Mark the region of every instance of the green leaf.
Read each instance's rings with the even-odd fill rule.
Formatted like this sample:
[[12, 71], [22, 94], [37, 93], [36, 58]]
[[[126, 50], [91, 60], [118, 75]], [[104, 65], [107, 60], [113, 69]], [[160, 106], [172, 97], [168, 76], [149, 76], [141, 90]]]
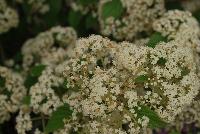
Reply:
[[21, 52], [18, 52], [14, 57], [15, 64], [16, 63], [21, 63], [23, 59], [23, 56]]
[[26, 88], [30, 89], [30, 87], [34, 85], [34, 84], [38, 82], [38, 78], [42, 73], [42, 71], [47, 67], [44, 65], [38, 65], [34, 66], [30, 71], [30, 74], [26, 76], [28, 77], [26, 79], [24, 83], [24, 84]]
[[68, 19], [69, 25], [76, 29], [78, 29], [78, 27], [81, 21], [82, 17], [82, 16], [81, 12], [77, 11], [70, 10], [68, 17]]
[[102, 16], [103, 20], [105, 20], [109, 17], [114, 17], [116, 19], [120, 18], [122, 16], [123, 12], [124, 11], [123, 6], [120, 0], [114, 0], [110, 1], [104, 4], [102, 8]]
[[149, 118], [149, 122], [148, 127], [153, 129], [158, 128], [163, 128], [168, 124], [162, 120], [157, 114], [156, 112], [152, 110], [147, 106], [142, 105], [140, 106], [141, 108], [139, 111], [137, 108], [135, 109], [138, 116], [138, 118], [143, 118], [141, 117], [145, 116]]
[[4, 77], [0, 76], [0, 87], [5, 87], [5, 85], [6, 79]]
[[146, 75], [142, 75], [138, 76], [135, 80], [136, 83], [142, 83], [148, 81], [148, 76]]
[[77, 0], [77, 3], [82, 5], [85, 6], [92, 4], [97, 4], [98, 2], [98, 0]]
[[181, 0], [176, 0], [178, 1], [172, 0], [169, 0], [165, 1], [165, 6], [167, 10], [175, 10], [173, 9], [178, 10], [176, 9], [180, 10], [184, 10], [183, 6], [182, 8]]
[[55, 15], [57, 15], [61, 9], [62, 5], [62, 0], [48, 0], [50, 7], [50, 12], [54, 14]]
[[32, 8], [30, 4], [28, 4], [28, 1], [24, 1], [22, 5], [22, 9], [24, 14], [25, 12], [25, 15], [27, 18], [30, 13], [31, 9]]
[[45, 15], [44, 19], [45, 21], [45, 25], [46, 23], [48, 27], [56, 25], [58, 18], [60, 10], [61, 12], [62, 4], [62, 0], [48, 0], [48, 3], [50, 8], [49, 12]]
[[42, 73], [42, 72], [45, 68], [47, 66], [43, 65], [37, 65], [31, 69], [31, 76], [35, 77], [39, 77]]
[[94, 28], [98, 26], [98, 23], [97, 18], [93, 17], [91, 14], [87, 16], [85, 21], [85, 25], [86, 29]]
[[159, 60], [157, 62], [158, 65], [166, 65], [164, 64], [168, 61], [164, 58], [163, 57], [159, 58]]
[[157, 32], [153, 34], [150, 38], [147, 44], [148, 47], [156, 48], [154, 47], [159, 43], [163, 41], [163, 42], [167, 42], [167, 41], [166, 37], [164, 37], [161, 35], [162, 34]]
[[22, 103], [29, 106], [31, 102], [31, 97], [29, 96], [24, 96], [23, 101], [22, 99]]
[[45, 132], [48, 133], [55, 131], [59, 129], [62, 129], [64, 127], [64, 123], [63, 120], [66, 119], [70, 119], [71, 116], [73, 111], [71, 110], [69, 105], [68, 104], [64, 104], [63, 106], [58, 107], [56, 111], [52, 113], [52, 115], [49, 120], [46, 127], [45, 128]]
[[38, 79], [38, 77], [34, 77], [30, 75], [28, 75], [24, 83], [25, 87], [29, 89], [30, 89], [30, 87], [37, 83]]

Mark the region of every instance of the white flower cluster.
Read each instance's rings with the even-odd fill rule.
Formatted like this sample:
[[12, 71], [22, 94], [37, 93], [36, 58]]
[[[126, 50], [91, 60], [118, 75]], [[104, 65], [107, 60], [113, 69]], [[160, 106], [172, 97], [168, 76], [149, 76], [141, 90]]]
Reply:
[[198, 47], [199, 43], [200, 45], [199, 39], [199, 35], [200, 31], [198, 22], [197, 21], [194, 17], [192, 17], [191, 13], [190, 13], [186, 11], [173, 10], [166, 12], [160, 19], [156, 20], [153, 24], [153, 29], [158, 32], [160, 32], [163, 36], [167, 36], [168, 39], [172, 39], [175, 40], [181, 44], [185, 46], [194, 47]]
[[[52, 112], [56, 110], [57, 108], [63, 104], [63, 103], [59, 97], [55, 92], [54, 87], [58, 87], [57, 90], [60, 90], [59, 87], [63, 82], [63, 77], [59, 76], [62, 75], [52, 67], [47, 67], [42, 73], [40, 77], [38, 78], [38, 82], [30, 88], [29, 94], [30, 98], [30, 102], [29, 106], [25, 105], [22, 105], [19, 114], [17, 115], [16, 122], [16, 130], [17, 130], [19, 134], [26, 134], [26, 132], [31, 130], [33, 129], [33, 125], [35, 121], [42, 122], [47, 119], [44, 117], [48, 117], [51, 116]], [[39, 134], [42, 133], [37, 127], [34, 131], [35, 134]], [[31, 117], [31, 115], [35, 115], [35, 117]], [[43, 130], [41, 131], [44, 131], [44, 127]]]
[[4, 67], [0, 66], [0, 82], [1, 80], [0, 88], [0, 123], [2, 123], [10, 118], [10, 113], [12, 113], [16, 112], [19, 108], [21, 104], [22, 99], [26, 94], [26, 90], [24, 86], [23, 85], [24, 80], [23, 79], [19, 74], [15, 73], [8, 69]]
[[[199, 38], [200, 32], [199, 25], [189, 12], [175, 10], [164, 13], [165, 9], [163, 0], [120, 0], [124, 8], [124, 12], [119, 20], [109, 16], [105, 21], [101, 18], [102, 8], [105, 3], [110, 0], [101, 0], [99, 7], [99, 18], [103, 34], [107, 35], [111, 35], [116, 39], [134, 40], [142, 31], [150, 33], [154, 31], [160, 33], [167, 38], [166, 42], [162, 41], [157, 43], [155, 47], [148, 46], [149, 38], [145, 39], [137, 39], [134, 43], [126, 42], [116, 42], [98, 35], [92, 35], [87, 38], [81, 38], [77, 40], [76, 32], [71, 28], [55, 27], [27, 41], [22, 48], [23, 62], [23, 66], [25, 70], [25, 76], [30, 71], [31, 66], [41, 64], [46, 66], [34, 85], [27, 91], [30, 98], [30, 104], [28, 107], [20, 104], [26, 93], [21, 76], [12, 72], [4, 67], [0, 67], [0, 123], [8, 119], [11, 113], [20, 110], [16, 120], [17, 123], [16, 128], [19, 133], [23, 134], [33, 129], [33, 124], [34, 120], [32, 114], [43, 121], [43, 125], [61, 105], [68, 103], [73, 111], [71, 119], [63, 119], [64, 124], [64, 128], [55, 131], [54, 134], [67, 134], [72, 132], [76, 132], [86, 134], [134, 134], [147, 133], [152, 119], [146, 115], [141, 115], [143, 108], [147, 108], [154, 112], [164, 121], [173, 124], [174, 120], [199, 121], [199, 102], [194, 100], [198, 94], [200, 88], [199, 79], [200, 73], [198, 65], [200, 60], [198, 56], [200, 40]], [[36, 134], [43, 133], [41, 128], [34, 128]], [[193, 110], [187, 107], [192, 104]]]
[[[117, 43], [101, 36], [97, 35], [93, 35], [87, 38], [81, 38], [76, 41], [76, 34], [72, 32], [66, 36], [62, 36], [65, 30], [61, 30], [57, 27], [41, 34], [35, 38], [26, 42], [23, 48], [24, 61], [27, 67], [33, 64], [43, 64], [48, 65], [39, 78], [38, 82], [30, 88], [29, 94], [31, 98], [31, 102], [29, 110], [33, 113], [39, 115], [50, 116], [57, 108], [65, 103], [69, 104], [73, 110], [71, 119], [64, 119], [64, 128], [54, 132], [56, 134], [64, 134], [72, 132], [88, 133], [93, 134], [102, 133], [107, 134], [111, 133], [116, 134], [133, 134], [146, 133], [149, 131], [148, 126], [151, 119], [145, 115], [141, 116], [138, 113], [144, 106], [149, 108], [159, 115], [161, 119], [169, 123], [173, 122], [175, 118], [185, 111], [185, 107], [191, 104], [198, 93], [200, 87], [198, 75], [198, 59], [197, 54], [199, 38], [199, 30], [198, 23], [194, 20], [188, 12], [175, 10], [166, 13], [160, 18], [153, 22], [153, 29], [168, 38], [168, 42], [161, 42], [156, 45], [155, 48], [147, 47], [148, 39], [137, 40], [135, 43], [123, 42]], [[19, 113], [16, 127], [18, 132], [22, 132], [28, 131], [31, 126], [30, 111], [23, 115]], [[56, 56], [53, 58], [46, 55], [61, 54], [61, 48], [64, 56]], [[24, 128], [26, 121], [29, 127]], [[72, 52], [68, 53], [69, 45]], [[41, 133], [39, 129], [34, 133]], [[64, 85], [64, 92], [61, 91]]]
[[53, 28], [45, 32], [41, 33], [36, 37], [28, 40], [29, 41], [26, 41], [22, 49], [23, 59], [23, 65], [25, 69], [35, 63], [36, 64], [38, 63], [46, 65], [55, 65], [61, 62], [67, 57], [70, 55], [72, 47], [73, 48], [74, 47], [77, 37], [75, 30], [69, 27], [66, 28], [58, 26], [57, 27], [53, 27]]
[[[23, 65], [26, 72], [25, 75], [31, 70], [31, 66], [39, 64], [46, 65], [46, 67], [39, 78], [38, 77], [37, 83], [30, 87], [30, 91], [28, 92], [28, 96], [30, 96], [30, 105], [29, 107], [22, 105], [21, 109], [16, 121], [17, 123], [16, 128], [19, 134], [24, 134], [32, 129], [32, 125], [34, 121], [31, 117], [31, 113], [36, 115], [37, 120], [42, 120], [41, 115], [50, 116], [52, 112], [56, 110], [59, 106], [63, 104], [60, 97], [56, 93], [54, 88], [59, 88], [59, 86], [63, 84], [64, 80], [62, 76], [62, 68], [58, 64], [62, 63], [65, 60], [69, 58], [72, 54], [71, 52], [75, 45], [76, 40], [77, 36], [75, 30], [69, 27], [66, 28], [57, 26], [47, 31], [40, 34], [36, 37], [28, 40], [24, 45], [22, 49], [23, 59]], [[40, 133], [40, 129], [36, 129], [34, 133]]]
[[196, 61], [198, 65], [198, 70], [200, 70], [199, 62], [200, 60], [198, 55], [197, 52], [199, 53], [200, 51], [200, 38], [199, 40], [200, 34], [200, 30], [199, 25], [197, 21], [194, 17], [192, 17], [191, 13], [190, 13], [186, 11], [173, 10], [165, 13], [160, 19], [156, 20], [153, 24], [153, 29], [157, 32], [159, 32], [164, 36], [168, 38], [168, 40], [174, 40], [177, 44], [177, 45], [185, 47], [189, 47], [193, 49]]
[[0, 34], [6, 32], [10, 29], [16, 27], [17, 27], [17, 26], [19, 22], [18, 13], [13, 9], [9, 7], [8, 6], [5, 0], [0, 0]]
[[[180, 113], [185, 105], [190, 104], [194, 98], [198, 94], [199, 86], [199, 80], [196, 73], [196, 66], [192, 49], [184, 47], [180, 47], [173, 40], [168, 43], [161, 43], [154, 48], [144, 47], [139, 47], [131, 43], [123, 42], [118, 44], [100, 36], [94, 36], [79, 40], [75, 49], [76, 56], [70, 60], [66, 62], [64, 74], [69, 84], [68, 85], [70, 89], [78, 88], [78, 92], [67, 94], [63, 97], [63, 101], [71, 105], [75, 111], [71, 121], [67, 122], [65, 131], [73, 129], [78, 131], [81, 127], [81, 131], [87, 133], [120, 133], [124, 134], [128, 133], [135, 134], [140, 132], [142, 127], [147, 127], [149, 120], [147, 117], [138, 118], [136, 111], [142, 105], [150, 106], [155, 111], [159, 114], [161, 118], [169, 122], [173, 121], [176, 115]], [[81, 113], [81, 117], [85, 122], [81, 124], [78, 122], [80, 117], [79, 113]], [[146, 77], [143, 82], [137, 80], [142, 77]], [[128, 127], [125, 131], [122, 126], [124, 125]]]
[[43, 74], [39, 77], [38, 81], [35, 85], [31, 87], [30, 92], [31, 100], [31, 104], [30, 104], [33, 109], [34, 112], [37, 113], [42, 113], [46, 115], [50, 115], [53, 111], [55, 111], [58, 106], [62, 105], [62, 104], [60, 100], [59, 96], [56, 95], [53, 88], [52, 89], [53, 85], [55, 87], [60, 85], [58, 84], [62, 84], [63, 80], [63, 79], [58, 76], [56, 76], [54, 71], [50, 68], [47, 67], [43, 72]]
[[100, 23], [101, 31], [103, 35], [110, 36], [110, 35], [119, 40], [124, 40], [122, 39], [130, 40], [134, 40], [134, 38], [139, 36], [142, 32], [147, 32], [151, 31], [152, 27], [152, 22], [163, 14], [165, 10], [164, 5], [164, 0], [120, 0], [121, 4], [122, 4], [124, 9], [123, 10], [122, 16], [120, 18], [116, 19], [113, 17], [109, 17], [105, 19], [104, 19], [102, 15], [103, 11], [103, 7], [106, 3], [110, 1], [111, 0], [103, 0], [99, 2], [98, 13]]
[[30, 131], [32, 128], [32, 124], [31, 117], [29, 113], [30, 112], [26, 112], [22, 110], [20, 110], [19, 114], [16, 119], [17, 125], [16, 124], [16, 129], [18, 133], [19, 134], [26, 134], [26, 131]]

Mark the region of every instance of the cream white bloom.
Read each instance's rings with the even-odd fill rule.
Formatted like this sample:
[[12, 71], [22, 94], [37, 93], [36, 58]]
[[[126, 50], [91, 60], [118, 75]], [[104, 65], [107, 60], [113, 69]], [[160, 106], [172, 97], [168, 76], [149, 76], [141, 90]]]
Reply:
[[12, 28], [14, 28], [18, 26], [19, 20], [18, 14], [17, 11], [9, 7], [8, 6], [5, 0], [0, 0], [0, 34], [6, 32]]

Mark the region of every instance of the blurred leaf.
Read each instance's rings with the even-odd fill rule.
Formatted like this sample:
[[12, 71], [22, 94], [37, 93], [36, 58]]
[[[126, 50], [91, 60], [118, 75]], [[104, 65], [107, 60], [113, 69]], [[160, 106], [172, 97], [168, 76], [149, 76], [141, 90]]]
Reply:
[[27, 18], [29, 16], [31, 8], [31, 5], [27, 3], [29, 2], [26, 0], [21, 4], [22, 6], [23, 12]]
[[58, 14], [61, 9], [62, 5], [62, 0], [48, 0], [50, 7], [50, 13], [54, 16]]
[[39, 77], [42, 73], [42, 72], [46, 67], [47, 66], [40, 64], [42, 65], [37, 65], [31, 69], [31, 76], [35, 77]]
[[124, 9], [123, 10], [123, 6], [120, 0], [110, 0], [112, 1], [108, 1], [106, 4], [105, 2], [102, 8], [102, 16], [103, 20], [106, 20], [107, 18], [112, 16], [113, 17], [116, 19], [120, 18], [123, 13]]
[[146, 75], [142, 75], [138, 76], [135, 80], [136, 83], [142, 83], [148, 81], [148, 76]]
[[23, 56], [21, 52], [18, 52], [14, 57], [14, 59], [15, 63], [19, 63], [22, 62]]
[[59, 15], [60, 10], [61, 12], [62, 4], [62, 0], [48, 0], [48, 1], [50, 8], [49, 12], [46, 14], [44, 20], [45, 18], [45, 22], [49, 28], [50, 27], [56, 25]]
[[0, 76], [0, 87], [5, 87], [5, 85], [6, 79], [4, 77]]
[[181, 0], [176, 1], [172, 0], [174, 1], [166, 0], [165, 2], [165, 6], [167, 10], [172, 10], [176, 9], [180, 10], [184, 10], [181, 4]]
[[141, 117], [145, 116], [149, 118], [149, 122], [148, 127], [153, 129], [158, 128], [162, 128], [166, 127], [167, 123], [162, 120], [157, 114], [156, 112], [152, 110], [147, 106], [142, 105], [140, 106], [141, 108], [139, 111], [136, 107], [136, 112], [138, 116], [138, 118], [143, 118]]
[[21, 52], [17, 52], [15, 56], [14, 57], [14, 69], [13, 70], [20, 73], [22, 70], [23, 72], [22, 62], [23, 64], [23, 56]]
[[45, 128], [45, 133], [49, 133], [55, 131], [59, 129], [62, 129], [64, 127], [64, 123], [63, 120], [65, 119], [69, 119], [71, 116], [73, 111], [71, 110], [69, 105], [68, 104], [64, 104], [64, 105], [57, 108], [57, 110], [52, 113], [52, 115], [49, 120], [46, 127]]
[[93, 17], [91, 14], [87, 16], [85, 21], [85, 25], [86, 29], [90, 29], [94, 28], [98, 26], [98, 23], [97, 18]]
[[82, 18], [82, 16], [81, 12], [77, 12], [77, 11], [70, 10], [68, 17], [68, 19], [69, 25], [76, 29], [78, 29], [80, 23]]
[[174, 131], [170, 132], [170, 134], [181, 134], [181, 133], [177, 131]]
[[153, 34], [150, 38], [147, 44], [148, 47], [156, 48], [155, 47], [158, 43], [163, 42], [161, 41], [167, 42], [167, 41], [166, 37], [164, 37], [161, 35], [162, 34], [157, 32]]
[[23, 101], [22, 99], [22, 103], [29, 106], [31, 102], [31, 97], [29, 96], [24, 96]]
[[92, 4], [97, 4], [98, 2], [98, 0], [77, 0], [77, 3], [82, 5], [85, 6]]

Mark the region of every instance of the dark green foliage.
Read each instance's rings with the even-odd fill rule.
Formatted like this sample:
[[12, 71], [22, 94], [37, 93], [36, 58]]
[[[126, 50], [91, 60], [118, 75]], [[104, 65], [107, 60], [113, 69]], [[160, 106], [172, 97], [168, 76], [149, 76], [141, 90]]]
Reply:
[[93, 17], [92, 14], [88, 14], [86, 17], [85, 24], [85, 28], [88, 29], [93, 29], [98, 28], [98, 23], [97, 18]]
[[28, 74], [24, 84], [27, 89], [28, 87], [28, 89], [36, 83], [37, 83], [38, 79], [38, 78], [42, 73], [42, 72], [45, 68], [47, 66], [43, 65], [37, 65], [33, 67], [30, 71], [29, 76]]
[[81, 13], [82, 12], [70, 10], [68, 17], [68, 21], [70, 26], [75, 27], [73, 28], [78, 29], [79, 25], [81, 22], [82, 17], [83, 17]]
[[83, 6], [87, 6], [93, 4], [98, 4], [98, 0], [77, 0], [77, 3], [83, 5]]
[[107, 18], [112, 16], [113, 17], [116, 19], [119, 19], [123, 13], [124, 10], [122, 4], [120, 0], [112, 0], [108, 2], [103, 5], [102, 10], [102, 17], [104, 20], [107, 19]]
[[183, 10], [183, 8], [181, 4], [181, 0], [165, 0], [165, 6], [167, 10], [173, 10], [174, 9]]
[[26, 79], [24, 84], [27, 89], [28, 87], [28, 89], [36, 83], [37, 83], [38, 79], [37, 77], [33, 77], [29, 75], [26, 77]]
[[142, 108], [140, 110], [136, 109], [136, 112], [138, 116], [138, 118], [143, 118], [141, 117], [145, 116], [149, 118], [149, 125], [148, 123], [149, 128], [155, 129], [156, 128], [162, 128], [166, 127], [167, 123], [165, 122], [161, 119], [160, 118], [155, 111], [151, 110], [148, 106], [143, 105], [139, 106]]
[[5, 85], [6, 79], [4, 77], [0, 76], [0, 87], [4, 87]]
[[71, 110], [69, 105], [67, 104], [62, 105], [64, 106], [58, 107], [56, 111], [52, 113], [52, 115], [49, 120], [46, 127], [45, 128], [45, 132], [48, 133], [55, 131], [64, 127], [64, 124], [63, 119], [69, 119], [71, 116], [73, 111]]
[[155, 48], [156, 45], [161, 42], [167, 42], [167, 41], [166, 37], [164, 37], [161, 35], [162, 34], [157, 32], [153, 34], [150, 38], [147, 44], [148, 48], [149, 47]]
[[47, 66], [43, 65], [36, 65], [36, 66], [32, 68], [30, 72], [31, 76], [35, 77], [39, 77], [42, 73], [42, 72], [45, 68]]
[[148, 80], [148, 76], [146, 75], [141, 75], [139, 76], [135, 79], [136, 84], [137, 83], [141, 83], [149, 81]]

